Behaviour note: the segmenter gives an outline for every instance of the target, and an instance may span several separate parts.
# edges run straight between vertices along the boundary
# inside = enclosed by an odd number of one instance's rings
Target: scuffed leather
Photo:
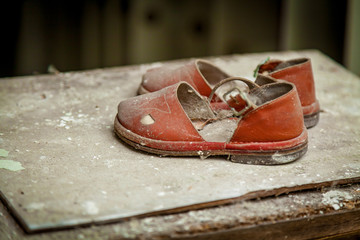
[[[144,137],[157,140],[170,141],[204,141],[197,131],[188,117],[185,113],[177,97],[177,91],[179,84],[176,84],[156,92],[134,97],[121,102],[118,106],[118,119],[123,126],[130,131]],[[150,114],[154,121],[153,124],[146,125],[141,122],[141,118]]]
[[[179,100],[178,90],[183,83],[178,83],[159,91],[131,98],[124,101],[119,104],[117,117],[122,125],[129,131],[147,139],[167,141],[205,142],[198,132],[189,118]],[[282,83],[272,83],[252,90],[258,92],[260,99],[263,99],[263,103],[254,109],[251,109],[242,115],[232,137],[228,143],[276,142],[294,139],[299,136],[305,131],[304,122],[299,98],[294,84],[284,82]],[[209,108],[210,113],[207,118],[192,116],[193,119],[201,119],[205,122],[216,117]],[[143,124],[142,120],[145,116],[151,116],[154,122],[150,124]],[[238,104],[243,106],[243,102],[235,100],[232,104]],[[205,100],[196,94],[198,101],[203,101]],[[190,91],[192,98],[194,93]]]
[[[202,63],[206,64],[208,72],[212,72],[215,77],[219,78],[218,81],[219,82],[223,79],[229,77],[229,75],[210,63],[206,61],[202,60],[196,60],[175,69],[170,69],[166,66],[152,69],[148,70],[143,76],[141,86],[142,87],[149,92],[154,92],[177,83],[184,81],[191,85],[197,92],[204,96],[209,96],[212,90],[211,85],[207,80],[199,66]]]
[[[276,79],[280,80],[284,80],[292,83],[296,86],[303,110],[303,115],[311,114],[319,111],[320,107],[316,98],[315,87],[313,72],[311,64],[311,60],[307,58],[303,58],[299,59],[295,59],[287,61],[271,60],[260,66],[259,73],[268,73],[268,75]],[[279,67],[282,63],[285,67]]]
[[[296,89],[291,83],[292,88],[288,93],[264,104],[247,114],[241,119],[235,132],[230,142],[258,142],[281,141],[294,138],[300,135],[304,130],[304,124],[301,106]]]

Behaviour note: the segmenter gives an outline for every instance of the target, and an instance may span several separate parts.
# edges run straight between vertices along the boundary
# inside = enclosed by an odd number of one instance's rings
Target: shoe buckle
[[[240,88],[236,87],[232,89],[223,94],[223,98],[233,112],[235,116],[239,117],[240,116],[241,116],[249,110],[253,108],[253,105],[248,98],[246,93],[241,90]],[[240,97],[246,104],[246,105],[242,110],[238,111],[233,107],[229,105],[228,101],[231,100],[235,101],[238,105],[239,103],[239,102],[236,98],[236,96],[240,96]]]

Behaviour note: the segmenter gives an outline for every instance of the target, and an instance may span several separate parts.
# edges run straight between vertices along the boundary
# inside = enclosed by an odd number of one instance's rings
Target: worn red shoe
[[[143,76],[141,85],[138,90],[138,94],[142,94],[156,91],[177,83],[184,81],[188,83],[198,92],[202,95],[208,97],[214,86],[224,79],[231,76],[208,61],[198,59],[175,69],[171,69],[165,66],[148,70]],[[256,72],[272,76],[274,79],[263,82],[257,78],[256,82],[261,85],[271,82],[284,80],[294,83],[296,87],[301,101],[305,124],[307,128],[315,126],[319,120],[320,107],[315,95],[315,86],[310,59],[304,58],[286,61],[274,60],[269,60],[257,67]]]
[[[304,125],[301,107],[295,86],[286,82],[268,84],[260,87],[256,84],[242,78],[229,78],[219,83],[210,95],[228,106],[213,110],[209,104],[210,100],[203,98],[195,89],[185,82],[181,82],[152,93],[134,97],[121,102],[118,107],[118,113],[115,118],[114,129],[117,135],[125,142],[139,150],[166,156],[197,156],[205,157],[213,155],[226,155],[231,161],[254,164],[282,164],[294,161],[306,153],[307,149],[307,132]],[[246,87],[239,87],[233,84],[235,81],[245,83]],[[223,86],[230,83],[230,88],[222,90]]]
[[[300,58],[286,61],[276,60],[269,60],[262,64],[257,67],[258,72],[265,75],[268,75],[278,80],[284,80],[293,83],[296,87],[298,92],[302,107],[304,118],[305,126],[308,128],[315,126],[319,120],[320,106],[318,100],[316,99],[315,86],[312,68],[311,64],[311,60],[307,58]],[[255,82],[261,85],[268,83],[267,81],[260,77],[261,78],[257,78]]]
[[[198,59],[175,69],[172,69],[166,66],[150,69],[144,74],[142,78],[142,82],[138,90],[138,94],[142,94],[152,92],[154,92],[174,84],[184,81],[191,85],[197,92],[204,96],[209,96],[214,86],[224,79],[230,77],[229,75],[211,63],[207,61]]]

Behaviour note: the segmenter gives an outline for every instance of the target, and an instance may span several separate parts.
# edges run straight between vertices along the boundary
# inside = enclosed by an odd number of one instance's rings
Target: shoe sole
[[[304,123],[306,128],[311,128],[315,126],[319,121],[320,116],[320,112],[316,112],[316,113],[305,115],[304,116]]]
[[[264,150],[260,148],[259,150],[239,149],[211,149],[203,150],[199,149],[193,150],[181,150],[177,151],[173,150],[167,150],[149,147],[134,141],[131,139],[142,139],[149,142],[150,141],[163,143],[164,146],[168,146],[169,142],[145,138],[127,130],[124,126],[123,127],[116,116],[114,123],[114,130],[117,136],[123,141],[136,149],[162,156],[199,156],[203,159],[212,156],[227,156],[227,159],[233,162],[239,163],[259,165],[278,165],[292,162],[303,156],[307,151],[308,146],[306,129],[298,138],[288,141],[284,141],[284,143],[291,142],[296,142],[297,145],[281,149],[270,149]],[[188,142],[183,144],[183,146],[188,145],[194,146],[194,142]],[[236,144],[232,144],[232,146],[236,148]],[[208,146],[212,144],[212,143],[207,142]],[[170,144],[175,144],[172,141]]]

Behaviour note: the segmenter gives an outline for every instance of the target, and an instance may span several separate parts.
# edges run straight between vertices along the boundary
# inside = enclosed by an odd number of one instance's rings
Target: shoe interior
[[[185,112],[193,124],[205,141],[212,142],[229,142],[233,134],[237,127],[238,123],[241,119],[241,117],[236,117],[231,110],[224,109],[219,112],[214,113],[208,102],[199,95],[187,84],[181,84],[178,89],[178,98]],[[272,83],[252,90],[247,93],[248,98],[257,108],[289,92],[293,87],[292,85],[285,83]]]
[[[295,65],[303,63],[307,61],[307,59],[305,58],[298,58],[300,59],[296,59],[285,61],[276,66],[272,71],[272,72],[275,71],[289,67]]]
[[[250,98],[255,99],[257,100],[253,101],[256,106],[260,106],[281,96],[292,90],[293,86],[287,83],[271,83],[273,84],[268,84],[249,92]]]
[[[215,86],[218,83],[222,80],[229,77],[229,75],[221,70],[217,67],[205,61],[201,61],[201,60],[197,62],[197,66],[198,66],[200,72],[211,87]]]
[[[211,109],[210,106],[206,100],[202,98],[199,94],[197,94],[193,88],[186,84],[180,84],[177,91],[178,98],[185,112],[190,119],[191,120],[197,120],[208,121],[206,120],[215,118],[215,115]]]

